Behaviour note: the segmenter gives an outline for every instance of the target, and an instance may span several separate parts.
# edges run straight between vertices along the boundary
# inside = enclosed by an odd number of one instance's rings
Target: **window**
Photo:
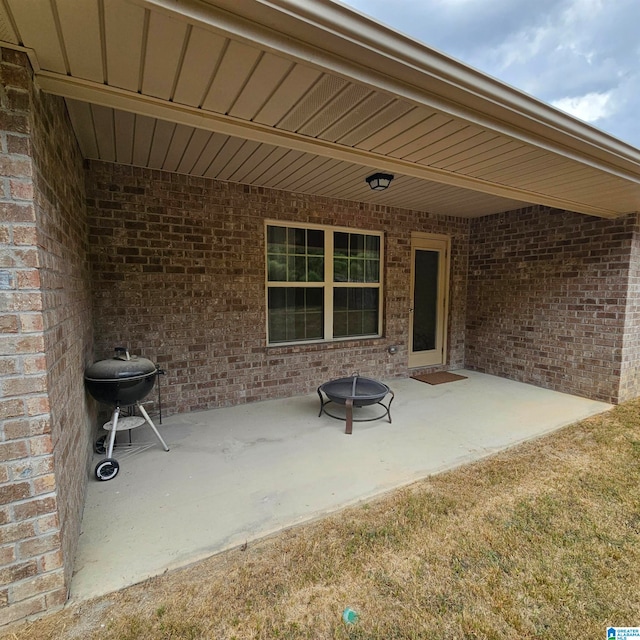
[[[266,250],[268,343],[273,344],[367,337],[381,336],[381,291],[382,233],[356,231],[340,228],[312,226],[289,226],[268,222],[266,226]]]

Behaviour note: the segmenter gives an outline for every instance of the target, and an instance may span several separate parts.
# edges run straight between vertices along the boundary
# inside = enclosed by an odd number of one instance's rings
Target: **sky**
[[[346,4],[388,26],[564,111],[640,149],[640,0],[341,0]]]

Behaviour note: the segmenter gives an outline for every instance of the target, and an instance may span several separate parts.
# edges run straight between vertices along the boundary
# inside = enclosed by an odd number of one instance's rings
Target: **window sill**
[[[323,350],[330,350],[368,346],[373,346],[385,339],[384,336],[365,336],[331,340],[325,340],[313,342],[294,342],[265,345],[265,350],[271,353],[312,352]]]

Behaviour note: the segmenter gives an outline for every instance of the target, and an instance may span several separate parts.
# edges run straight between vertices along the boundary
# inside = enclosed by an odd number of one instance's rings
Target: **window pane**
[[[268,253],[286,253],[286,228],[282,227],[270,227],[267,228],[267,249]]]
[[[304,282],[308,281],[319,282],[324,281],[324,230],[309,230],[301,228],[267,226],[267,277],[270,282]]]
[[[437,329],[437,313],[439,270],[439,251],[417,250],[415,256],[414,301],[413,339],[413,352],[428,351],[436,349]]]
[[[334,235],[334,256],[347,257],[349,254],[349,233],[336,232]]]
[[[317,339],[321,339],[324,335],[323,320],[324,316],[323,299],[323,289],[297,287],[293,288],[279,287],[270,287],[268,293],[269,343]]]
[[[378,319],[379,290],[375,288],[345,288],[341,287],[334,290],[334,337],[345,337],[365,335],[375,335],[379,334]]]
[[[306,229],[290,228],[288,230],[288,253],[303,254],[306,252]]]
[[[378,309],[370,309],[362,312],[362,330],[364,335],[378,334]]]
[[[350,260],[349,277],[349,282],[364,282],[364,274],[365,260],[355,260]]]
[[[324,255],[324,231],[320,230],[309,229],[307,232],[307,246],[309,255]]]
[[[380,256],[380,237],[362,234],[337,232],[334,235],[334,282],[379,282],[380,274],[379,260]]]
[[[376,282],[380,282],[380,267],[379,260],[370,260],[366,260],[365,267],[365,274],[364,281],[369,283]]]
[[[371,258],[375,258],[379,259],[380,251],[380,236],[366,236],[366,257]]]
[[[293,269],[293,273],[289,273],[289,280],[301,282],[307,281],[307,274],[306,269],[307,261],[305,256],[295,256],[293,259],[294,268]]]
[[[364,242],[365,236],[358,234],[350,234],[350,257],[363,257],[364,251]]]
[[[270,288],[268,292],[269,322],[269,342],[276,342],[286,340],[286,295],[287,289],[281,288]]]
[[[380,238],[377,236],[366,236],[366,242],[365,257],[366,261],[365,268],[365,273],[364,282],[380,282]]]
[[[334,282],[348,282],[348,274],[349,264],[347,258],[334,258]]]
[[[286,255],[273,254],[268,256],[268,279],[271,281],[287,281]]]
[[[346,311],[348,308],[348,301],[349,293],[353,289],[345,288],[340,288],[334,289],[334,311]]]
[[[334,320],[334,336],[339,337],[343,337],[349,335],[348,330],[348,316],[347,312],[338,311],[340,312],[334,311],[333,322]]]
[[[324,258],[308,257],[308,282],[322,282],[324,279]]]

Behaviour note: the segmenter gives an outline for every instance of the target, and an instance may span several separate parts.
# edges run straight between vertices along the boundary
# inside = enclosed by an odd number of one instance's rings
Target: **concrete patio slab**
[[[468,379],[435,386],[409,379],[386,381],[396,394],[391,409],[392,425],[385,420],[354,423],[353,435],[344,435],[345,424],[326,415],[318,417],[319,401],[317,394],[214,410],[171,416],[158,428],[172,450],[165,453],[148,426],[131,431],[136,447],[113,451],[121,466],[119,474],[107,483],[90,479],[70,598],[78,600],[101,595],[283,529],[315,518],[543,434],[609,409],[611,405],[470,371],[458,371]],[[355,409],[355,417],[369,417],[380,407]]]

